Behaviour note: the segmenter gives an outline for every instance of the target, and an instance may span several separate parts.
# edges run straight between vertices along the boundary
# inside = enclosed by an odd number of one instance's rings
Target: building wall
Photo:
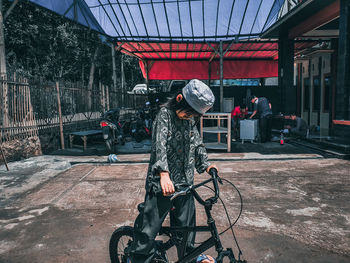
[[[297,66],[298,63],[302,63],[302,86],[300,99],[301,101],[300,105],[301,105],[302,118],[311,126],[319,127],[321,137],[322,136],[329,136],[329,110],[324,109],[326,96],[325,98],[325,86],[324,77],[331,73],[331,52],[316,52],[309,57],[309,59],[297,60],[295,61]],[[309,84],[309,109],[305,109],[305,100],[307,99],[305,95],[305,81],[308,77],[310,81]],[[319,98],[314,98],[317,91],[314,90],[315,81],[317,82],[316,78],[319,78],[320,85],[319,94]],[[321,65],[319,65],[319,60],[321,56]],[[315,108],[316,105],[319,105],[319,109]],[[336,77],[332,77],[333,82]]]

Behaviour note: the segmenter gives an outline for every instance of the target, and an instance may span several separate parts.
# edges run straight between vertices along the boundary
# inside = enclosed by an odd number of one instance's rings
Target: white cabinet
[[[243,144],[244,140],[248,140],[253,141],[257,139],[258,133],[258,120],[254,119],[250,120],[240,120],[240,138],[242,141]]]
[[[227,149],[227,153],[231,151],[231,114],[229,113],[206,113],[201,117],[200,122],[201,137],[204,141],[203,137],[205,133],[213,133],[217,134],[217,142],[211,143],[205,143],[205,147],[208,149],[223,150]],[[214,120],[215,124],[216,125],[205,127],[203,127],[203,120]],[[222,143],[221,140],[221,136],[222,134],[227,137],[227,143]]]

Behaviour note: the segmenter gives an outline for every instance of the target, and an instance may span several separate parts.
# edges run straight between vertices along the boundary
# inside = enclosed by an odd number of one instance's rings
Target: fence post
[[[56,82],[57,97],[58,107],[59,118],[60,134],[61,148],[64,149],[65,149],[64,142],[63,125],[62,116],[61,107],[60,96],[59,87],[59,83],[57,80]]]
[[[2,111],[1,110],[2,118],[2,123],[3,127],[8,127],[9,125],[9,119],[8,112],[9,114],[8,101],[8,85],[6,75],[3,75],[1,78],[1,83],[2,103],[1,107]]]
[[[0,148],[3,159],[6,167],[7,171],[9,171],[9,169],[5,155],[2,148],[2,146],[0,143]]]

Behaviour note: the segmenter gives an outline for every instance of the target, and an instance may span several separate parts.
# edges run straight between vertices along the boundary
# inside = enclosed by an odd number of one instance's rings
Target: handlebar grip
[[[216,168],[210,168],[209,173],[211,176],[217,176],[218,172]]]
[[[210,168],[209,173],[212,176],[213,180],[213,184],[215,193],[215,196],[210,198],[205,201],[208,202],[212,204],[216,203],[219,197],[219,188],[217,182],[218,180],[221,184],[222,183],[220,178],[219,178],[217,169],[215,168]]]
[[[215,179],[217,179],[220,184],[223,184],[221,179],[218,175],[218,172],[216,168],[212,168],[209,170],[209,174]]]
[[[182,196],[187,194],[187,193],[186,189],[185,191],[182,191],[176,192],[170,196],[170,200],[172,201],[174,199],[179,196]]]

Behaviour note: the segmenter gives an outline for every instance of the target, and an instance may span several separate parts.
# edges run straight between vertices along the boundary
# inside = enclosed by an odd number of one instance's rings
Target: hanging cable
[[[219,199],[221,202],[225,211],[227,218],[229,222],[229,227],[228,227],[223,231],[218,234],[221,235],[228,231],[230,228],[234,240],[235,242],[239,253],[238,258],[240,261],[240,256],[243,255],[243,254],[238,243],[238,241],[235,235],[233,230],[233,226],[236,224],[242,213],[243,207],[243,200],[239,190],[238,189],[234,184],[226,179],[222,178],[220,179],[224,181],[225,181],[233,186],[234,188],[237,192],[240,198],[240,202],[241,206],[240,205],[240,210],[239,214],[234,222],[232,224],[226,206],[220,196]],[[214,189],[206,185],[204,185],[205,187],[209,189],[215,193]]]

